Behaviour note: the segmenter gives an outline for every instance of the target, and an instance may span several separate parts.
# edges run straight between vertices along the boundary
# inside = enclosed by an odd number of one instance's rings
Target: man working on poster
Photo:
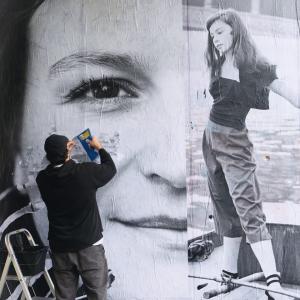
[[[64,136],[53,134],[46,139],[44,146],[50,164],[45,169],[40,171],[36,179],[42,198],[48,208],[49,228],[48,237],[52,255],[55,283],[56,299],[75,299],[78,283],[78,277],[81,276],[89,299],[101,300],[106,299],[107,280],[108,272],[104,249],[102,244],[103,230],[96,200],[96,190],[110,181],[116,173],[116,167],[110,155],[104,150],[100,141],[95,136],[90,142],[90,146],[98,151],[101,159],[101,164],[92,162],[78,163],[69,158],[75,143]]]

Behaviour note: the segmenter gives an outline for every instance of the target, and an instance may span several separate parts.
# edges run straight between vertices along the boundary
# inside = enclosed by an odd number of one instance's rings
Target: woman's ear
[[[15,158],[14,170],[13,175],[13,182],[15,186],[23,185],[27,180],[24,168],[21,166],[23,165],[21,156],[19,153]]]
[[[32,175],[34,179],[37,175],[37,172],[42,169],[46,168],[49,163],[50,163],[47,159],[45,155],[44,156],[41,160],[41,162],[38,169],[34,170],[34,172],[30,172],[28,171],[28,167],[24,160],[20,154],[17,154],[14,165],[13,180],[14,185],[18,186],[22,186],[27,183],[31,181],[31,177]]]

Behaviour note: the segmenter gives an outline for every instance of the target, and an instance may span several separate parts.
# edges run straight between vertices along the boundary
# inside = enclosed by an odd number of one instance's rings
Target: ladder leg
[[[10,255],[8,255],[3,269],[2,275],[0,281],[0,297],[1,297],[3,290],[6,280],[7,275],[9,270],[10,262],[11,264],[11,259]]]
[[[0,281],[0,297],[1,297],[4,287],[6,281],[6,277],[7,277],[11,261],[11,259],[10,255],[8,255],[4,266]]]
[[[29,277],[24,277],[24,282],[26,285],[26,286],[28,289],[29,291],[29,287],[30,279]],[[24,292],[25,291],[22,291],[21,298],[20,300],[26,300],[26,296]]]
[[[22,291],[21,300],[25,300],[25,295]]]
[[[12,262],[16,272],[18,278],[22,288],[25,299],[30,300],[32,300],[32,298],[29,291],[26,281],[26,280],[23,275],[19,265],[16,258],[14,254],[12,254]]]
[[[44,274],[45,279],[48,285],[53,296],[55,297],[55,290],[54,285],[50,276],[49,271],[48,273],[47,269],[45,269]]]

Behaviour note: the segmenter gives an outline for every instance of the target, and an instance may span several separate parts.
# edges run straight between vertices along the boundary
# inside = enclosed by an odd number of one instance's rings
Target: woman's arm
[[[294,84],[288,85],[286,81],[281,79],[276,79],[269,85],[269,89],[275,93],[281,96],[287,100],[294,106],[297,108],[300,108],[300,88],[299,86]]]

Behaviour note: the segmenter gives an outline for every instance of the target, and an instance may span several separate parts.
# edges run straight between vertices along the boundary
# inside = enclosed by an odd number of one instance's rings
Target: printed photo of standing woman
[[[219,272],[224,281],[228,281],[239,278],[238,269],[238,256],[245,263],[248,259],[240,254],[240,244],[244,235],[264,274],[267,286],[281,290],[281,276],[277,268],[271,240],[272,238],[267,227],[267,219],[262,206],[262,201],[264,196],[261,192],[256,174],[256,165],[253,152],[253,145],[249,137],[246,122],[246,118],[251,109],[268,110],[271,92],[279,96],[278,101],[287,100],[294,108],[300,108],[300,90],[299,83],[294,83],[277,75],[276,66],[269,61],[268,52],[261,54],[241,16],[235,9],[217,9],[214,14],[209,16],[205,24],[207,32],[207,45],[205,56],[209,74],[209,86],[208,91],[213,99],[207,123],[202,140],[202,152],[207,174],[207,179],[213,210],[214,227],[217,234],[223,237],[223,258]],[[289,299],[289,297],[266,291],[267,299]],[[202,266],[201,272],[205,273],[205,267]],[[280,200],[275,198],[274,202]],[[276,210],[272,213],[276,215]]]

